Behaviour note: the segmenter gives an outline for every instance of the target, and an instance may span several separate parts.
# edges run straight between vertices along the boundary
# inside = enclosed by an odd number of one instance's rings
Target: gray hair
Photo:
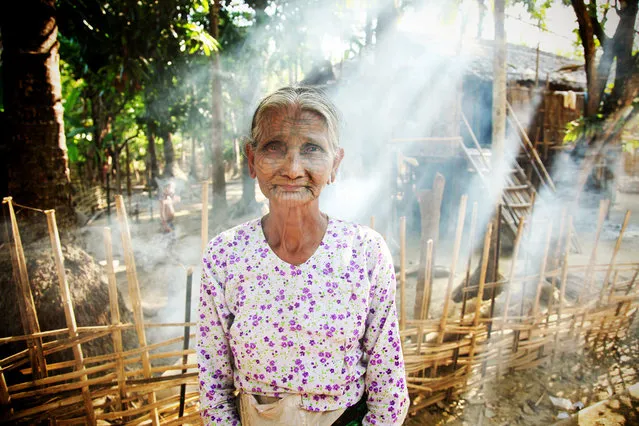
[[[309,111],[320,115],[324,120],[327,127],[329,141],[332,149],[336,152],[339,146],[339,137],[340,113],[324,91],[318,88],[306,86],[297,86],[295,87],[283,87],[265,97],[258,106],[253,116],[251,127],[250,141],[246,142],[255,148],[258,140],[262,134],[265,123],[266,112],[270,110],[287,108],[292,106],[296,106],[305,111]]]

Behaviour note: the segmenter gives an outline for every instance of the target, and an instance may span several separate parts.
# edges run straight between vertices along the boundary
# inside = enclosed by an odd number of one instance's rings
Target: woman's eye
[[[276,141],[271,141],[273,142],[268,142],[268,143],[264,145],[263,150],[267,152],[278,152],[280,149],[280,143]]]
[[[305,146],[304,151],[310,153],[315,153],[322,152],[323,150],[320,146],[312,144],[310,144]]]

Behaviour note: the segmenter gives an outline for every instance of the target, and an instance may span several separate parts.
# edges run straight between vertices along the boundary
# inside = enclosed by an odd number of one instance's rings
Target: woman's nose
[[[304,169],[300,155],[296,150],[292,150],[287,153],[285,161],[282,170],[282,174],[290,179],[294,179],[300,177],[304,175]]]

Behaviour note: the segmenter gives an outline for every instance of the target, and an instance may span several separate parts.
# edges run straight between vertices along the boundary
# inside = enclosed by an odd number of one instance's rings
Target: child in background
[[[175,228],[174,222],[175,212],[174,204],[180,201],[180,197],[175,194],[175,184],[171,180],[165,187],[163,192],[160,197],[160,218],[163,232],[168,233],[174,232]]]

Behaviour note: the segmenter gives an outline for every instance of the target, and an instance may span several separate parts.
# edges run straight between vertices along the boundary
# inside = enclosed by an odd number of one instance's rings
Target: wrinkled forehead
[[[299,132],[324,133],[328,138],[328,129],[325,118],[318,112],[311,110],[302,108],[298,105],[291,105],[289,106],[272,106],[262,111],[256,125],[256,138],[259,140],[268,135],[294,131]]]

